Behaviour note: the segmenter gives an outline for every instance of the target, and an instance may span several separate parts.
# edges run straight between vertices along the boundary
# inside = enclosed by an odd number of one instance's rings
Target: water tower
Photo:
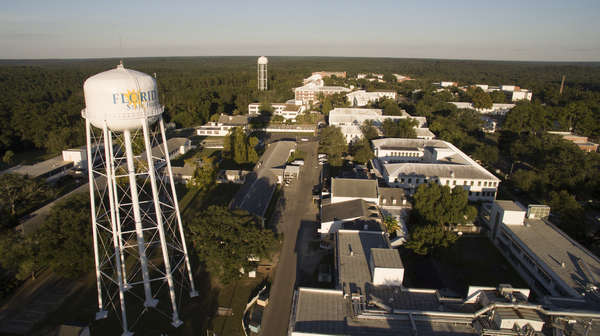
[[[131,329],[143,314],[151,309],[166,316],[174,327],[178,327],[181,323],[178,310],[184,288],[189,290],[189,296],[197,296],[191,270],[176,193],[162,114],[163,108],[159,103],[157,85],[154,78],[146,74],[125,68],[121,64],[114,69],[97,74],[87,79],[84,84],[85,109],[81,112],[86,121],[86,133],[92,221],[99,310],[96,319],[107,318],[109,310],[113,310],[121,323],[124,335],[131,335]]]
[[[267,71],[268,61],[267,57],[263,56],[260,56],[257,61],[258,65],[258,90],[261,91],[267,90]]]

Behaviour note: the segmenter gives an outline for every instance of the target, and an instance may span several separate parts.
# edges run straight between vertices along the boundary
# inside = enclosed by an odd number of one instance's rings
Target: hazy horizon
[[[20,1],[6,4],[0,19],[0,59],[11,60],[155,57],[252,56],[375,57],[509,61],[600,62],[600,23],[596,18],[600,12],[600,3],[592,1],[563,2],[549,1],[487,3],[471,1],[444,2],[435,0],[429,3],[386,1],[376,3],[331,1],[326,3],[306,1],[300,5],[271,1],[259,3],[235,1],[204,4],[186,1],[173,3],[130,1],[125,4],[113,0],[99,3]]]

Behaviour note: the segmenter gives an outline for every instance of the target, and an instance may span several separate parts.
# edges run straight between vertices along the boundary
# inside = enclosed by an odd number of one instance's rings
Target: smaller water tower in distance
[[[170,160],[171,154],[180,148],[168,148],[156,80],[147,74],[124,68],[122,64],[115,68],[90,77],[84,82],[84,95],[86,107],[81,113],[86,122],[86,132],[92,227],[96,269],[98,310],[96,319],[107,318],[111,309],[120,321],[124,335],[131,335],[131,330],[146,312],[151,311],[167,316],[173,326],[178,327],[181,323],[178,306],[182,298],[183,288],[187,288],[191,297],[196,295],[179,209]]]
[[[260,56],[257,61],[258,65],[258,90],[261,91],[267,90],[267,71],[268,61],[267,57],[263,56]]]

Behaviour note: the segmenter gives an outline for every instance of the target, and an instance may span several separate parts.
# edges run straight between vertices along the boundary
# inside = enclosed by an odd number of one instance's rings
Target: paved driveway
[[[298,269],[299,252],[307,246],[310,234],[316,222],[317,207],[312,202],[312,187],[318,183],[320,166],[318,166],[316,157],[317,151],[317,142],[311,141],[309,142],[299,142],[299,149],[306,153],[305,164],[301,170],[299,179],[295,181],[288,187],[284,187],[283,197],[281,201],[281,212],[272,219],[276,222],[278,231],[284,235],[284,242],[276,269],[270,293],[269,304],[266,308],[263,318],[261,335],[270,336],[282,336],[287,334],[293,294],[297,279]]]

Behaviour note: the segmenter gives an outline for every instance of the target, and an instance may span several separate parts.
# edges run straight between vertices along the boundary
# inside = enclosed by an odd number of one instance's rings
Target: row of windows
[[[483,181],[483,186],[486,187],[495,187],[497,186],[497,182],[493,181]],[[467,186],[469,185],[474,187],[475,181],[471,180],[472,181],[464,180],[462,185]],[[457,181],[459,180],[452,180],[452,184],[453,186],[457,185]],[[477,181],[477,186],[482,186],[482,181]],[[446,185],[450,185],[450,180],[446,180]]]
[[[495,192],[493,191],[474,192],[473,192],[469,191],[469,196],[474,196],[479,197],[477,196],[487,197],[491,197],[495,196]]]
[[[515,253],[525,260],[529,267],[535,269],[537,275],[539,275],[548,285],[552,285],[552,278],[543,270],[536,264],[535,264],[533,260],[514,240],[509,237],[505,231],[502,231],[501,237],[505,240],[510,242],[510,246]]]
[[[390,156],[407,157],[419,157],[421,156],[420,154],[422,153],[410,152],[392,152],[388,155]]]
[[[485,181],[483,181],[483,186],[490,187],[495,187],[497,186],[497,182]],[[413,178],[405,178],[401,177],[400,179],[400,183],[412,183]],[[428,180],[426,178],[422,179],[418,178],[415,178],[415,184],[420,184],[422,180],[422,183],[428,183]],[[467,185],[474,186],[475,181],[471,181],[470,180],[470,184],[468,184],[469,181],[465,180],[463,184],[465,186],[469,186]],[[430,181],[439,183],[439,179],[432,178]],[[457,180],[452,180],[452,184],[453,186],[457,185]],[[478,181],[477,186],[481,186],[482,185],[482,181]],[[450,180],[446,180],[446,185],[450,185]],[[394,182],[398,184],[398,178],[396,178]]]

